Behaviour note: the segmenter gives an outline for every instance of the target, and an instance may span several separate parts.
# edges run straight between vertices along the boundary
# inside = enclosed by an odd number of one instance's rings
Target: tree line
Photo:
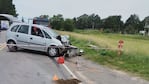
[[[52,28],[60,30],[73,31],[75,29],[95,29],[108,33],[121,33],[132,34],[136,34],[140,32],[138,31],[144,30],[144,28],[146,20],[149,20],[149,16],[145,18],[142,21],[140,20],[138,15],[134,14],[130,15],[130,17],[125,21],[127,22],[122,21],[122,16],[120,15],[115,15],[107,17],[108,18],[101,19],[99,15],[94,13],[90,15],[84,14],[78,17],[75,17],[71,19],[69,18],[70,19],[65,19],[64,20],[63,15],[60,14],[56,15],[52,15],[54,16],[49,19],[50,21],[50,25],[51,23]]]

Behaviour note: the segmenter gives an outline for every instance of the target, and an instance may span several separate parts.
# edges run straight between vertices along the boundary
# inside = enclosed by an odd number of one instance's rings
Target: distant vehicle
[[[37,18],[33,18],[33,24],[43,25],[44,26],[49,27],[50,25],[49,20],[46,18],[45,18],[35,17]]]
[[[11,15],[7,14],[0,14],[0,29],[3,30],[7,30],[12,23],[17,23],[20,22],[18,23],[22,22],[20,21],[15,17]]]
[[[9,44],[8,47],[9,51],[17,51],[18,48],[22,48],[27,49],[41,51],[46,52],[49,56],[53,57],[63,55],[65,54],[70,56],[71,55],[75,55],[79,54],[78,50],[77,48],[70,45],[69,43],[68,36],[62,36],[58,34],[53,30],[50,28],[44,26],[33,24],[19,23],[15,23],[11,25],[11,27],[7,30],[6,39],[7,44]]]
[[[145,32],[147,32],[143,30],[138,32],[140,33],[138,34],[145,35]]]

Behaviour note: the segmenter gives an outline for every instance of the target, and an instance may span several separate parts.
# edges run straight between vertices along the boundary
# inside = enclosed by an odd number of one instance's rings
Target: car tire
[[[13,46],[14,43],[15,44],[17,44],[13,41],[8,41],[8,44],[7,46],[10,52],[14,52],[17,51],[17,46]],[[13,44],[12,45],[9,45],[9,44]]]
[[[54,46],[50,46],[52,47],[49,47],[47,52],[49,57],[57,57],[59,55],[59,51],[57,47],[56,49]]]

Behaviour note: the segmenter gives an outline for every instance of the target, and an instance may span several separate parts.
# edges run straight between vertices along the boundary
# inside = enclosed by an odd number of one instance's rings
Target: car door
[[[46,44],[44,36],[40,28],[33,26],[32,25],[31,30],[29,38],[29,43],[30,49],[35,50],[41,51],[45,51],[46,47]]]
[[[29,25],[20,25],[20,28],[19,26],[18,30],[15,35],[17,42],[17,46],[21,47],[22,48],[28,48],[29,39],[28,35],[29,37],[28,32],[29,34]]]

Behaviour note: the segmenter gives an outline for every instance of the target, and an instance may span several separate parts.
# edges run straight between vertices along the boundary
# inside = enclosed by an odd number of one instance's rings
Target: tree
[[[94,14],[94,13],[90,15],[84,14],[76,18],[74,18],[75,24],[77,28],[82,29],[90,29],[93,28],[91,29],[99,28],[100,27],[100,23],[101,21],[99,16]]]
[[[12,0],[0,0],[0,13],[3,14],[10,14],[16,16],[18,16],[18,14],[16,14],[15,6],[12,2]]]
[[[51,17],[50,19],[50,23],[52,27],[53,28],[59,30],[61,30],[63,27],[64,20],[62,15],[60,14],[56,15],[53,15],[52,19]]]
[[[95,28],[101,28],[101,19],[99,15],[95,15],[94,19],[95,17]]]
[[[139,32],[139,28],[140,22],[139,17],[135,14],[132,15],[126,20],[125,25],[125,33],[134,34],[135,34]]]
[[[64,22],[64,30],[69,31],[73,31],[75,27],[74,24],[74,23],[72,19],[66,19]]]
[[[101,24],[101,21],[99,16],[94,14],[91,14],[88,18],[88,19],[89,28],[96,29],[94,28],[99,28]]]
[[[71,20],[73,20],[74,26],[76,29],[77,27],[77,18],[75,17]]]
[[[49,15],[41,15],[38,17],[43,18],[49,19]]]
[[[102,25],[105,31],[111,32],[115,32],[113,33],[117,32],[116,33],[124,31],[123,30],[123,21],[121,20],[121,16],[110,16],[107,18],[102,20]]]
[[[147,28],[148,28],[149,24],[149,16],[147,16],[147,18],[146,16],[142,22],[143,27],[144,25],[143,29],[144,27]]]
[[[86,14],[84,14],[78,17],[77,18],[76,27],[80,29],[83,29],[88,28],[88,15]]]
[[[145,17],[143,21],[140,23],[142,23],[141,27],[144,29],[141,30],[145,30],[145,35],[148,35],[149,31],[149,16],[148,16],[146,17]]]

